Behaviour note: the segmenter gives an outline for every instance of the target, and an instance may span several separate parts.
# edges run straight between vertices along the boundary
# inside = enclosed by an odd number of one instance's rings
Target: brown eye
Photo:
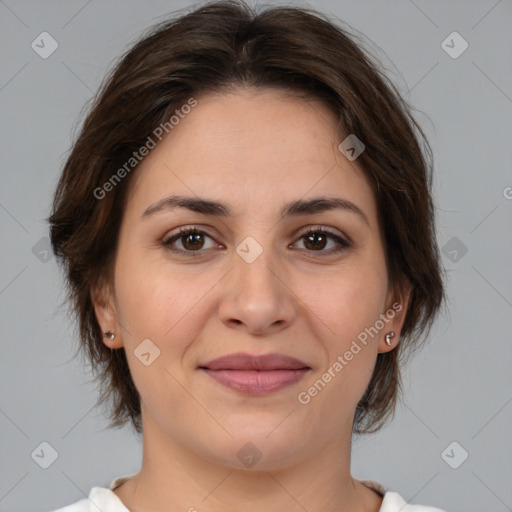
[[[179,253],[188,253],[193,256],[199,255],[205,244],[205,237],[213,240],[208,234],[195,228],[185,228],[187,229],[180,228],[180,232],[162,241],[162,245],[172,252]],[[178,242],[180,242],[183,248],[174,248],[174,245]]]
[[[182,244],[185,248],[190,250],[199,249],[204,245],[204,240],[201,240],[202,234],[196,232],[188,234],[182,235],[181,234]]]
[[[212,246],[205,248],[206,239],[214,240],[207,233],[194,227],[190,228],[180,228],[179,233],[173,235],[161,242],[164,247],[170,251],[176,253],[191,256],[199,256],[206,249],[220,246],[214,243]],[[303,240],[304,247],[307,252],[315,252],[322,256],[326,256],[338,253],[348,248],[352,245],[337,234],[318,228],[313,228],[302,234],[299,240]],[[325,250],[331,241],[335,245],[329,250]],[[176,243],[180,243],[182,247],[175,247]]]
[[[340,252],[350,247],[350,244],[345,240],[336,234],[322,229],[314,228],[302,234],[300,239],[304,241],[304,245],[308,252],[319,252],[327,255]],[[328,245],[329,241],[334,241],[337,246],[330,250],[324,251],[325,247]]]
[[[324,234],[320,232],[316,232],[305,236],[305,246],[309,249],[313,249],[313,250],[326,248],[325,247],[327,243],[327,238]]]

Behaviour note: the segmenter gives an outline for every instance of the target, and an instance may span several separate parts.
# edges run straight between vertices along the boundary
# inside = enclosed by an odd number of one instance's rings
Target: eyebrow
[[[175,195],[171,195],[156,202],[148,206],[141,216],[141,218],[146,218],[158,212],[172,210],[176,208],[184,208],[201,214],[219,217],[229,217],[232,213],[230,206],[223,202],[197,197],[191,197]],[[366,214],[355,204],[345,199],[338,197],[316,197],[308,200],[299,200],[293,201],[283,206],[280,213],[281,217],[293,217],[314,214],[339,209],[354,213],[358,216],[369,226],[370,224]]]

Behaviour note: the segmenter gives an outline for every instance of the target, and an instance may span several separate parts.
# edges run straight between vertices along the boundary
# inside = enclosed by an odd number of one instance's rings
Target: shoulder
[[[111,489],[100,487],[93,487],[90,492],[88,498],[83,499],[74,503],[52,511],[50,512],[98,512],[99,509],[103,512],[129,512],[128,510]]]
[[[435,507],[407,503],[403,497],[396,492],[391,491],[387,491],[384,496],[382,504],[378,512],[449,512]]]
[[[90,511],[89,506],[89,500],[87,499],[83,499],[77,502],[52,511],[50,512],[88,512]]]
[[[383,497],[381,507],[378,512],[450,512],[434,507],[408,503],[399,493],[386,489],[383,485],[378,482],[370,480],[363,480],[359,482],[374,490]]]
[[[98,512],[99,509],[102,512],[130,512],[119,498],[114,492],[115,488],[131,478],[135,474],[130,474],[116,477],[111,483],[108,488],[97,486],[91,489],[88,497],[74,503],[52,511],[50,512]]]

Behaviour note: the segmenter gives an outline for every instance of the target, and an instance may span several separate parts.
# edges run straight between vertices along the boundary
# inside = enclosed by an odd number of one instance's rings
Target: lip
[[[262,355],[252,355],[247,353],[239,352],[220,357],[201,365],[200,368],[206,368],[210,370],[258,370],[262,371],[279,370],[295,370],[309,368],[307,364],[300,360],[292,357],[277,353],[273,353]]]
[[[235,391],[254,396],[260,396],[283,389],[301,380],[311,369],[307,364],[295,358],[277,353],[255,356],[245,353],[235,353],[215,359],[199,367],[199,369],[207,374],[221,384]]]

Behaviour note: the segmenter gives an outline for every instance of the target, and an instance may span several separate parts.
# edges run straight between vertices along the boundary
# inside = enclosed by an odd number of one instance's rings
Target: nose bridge
[[[268,229],[262,226],[261,230],[253,230],[255,234],[246,236],[235,248],[236,254],[233,255],[233,271],[225,289],[220,310],[221,317],[224,322],[238,328],[242,325],[253,333],[264,333],[269,329],[291,323],[295,309],[293,305],[292,295],[285,284],[286,280],[284,275],[281,279],[278,275],[284,271],[277,253],[272,235],[265,231]]]
[[[272,281],[276,279],[275,274],[276,270],[273,268],[277,266],[278,256],[274,254],[275,248],[272,239],[272,235],[266,232],[263,227],[260,233],[246,236],[236,247],[236,255],[235,259],[236,265],[239,269],[237,278],[253,284],[262,284],[266,286],[273,284]]]

